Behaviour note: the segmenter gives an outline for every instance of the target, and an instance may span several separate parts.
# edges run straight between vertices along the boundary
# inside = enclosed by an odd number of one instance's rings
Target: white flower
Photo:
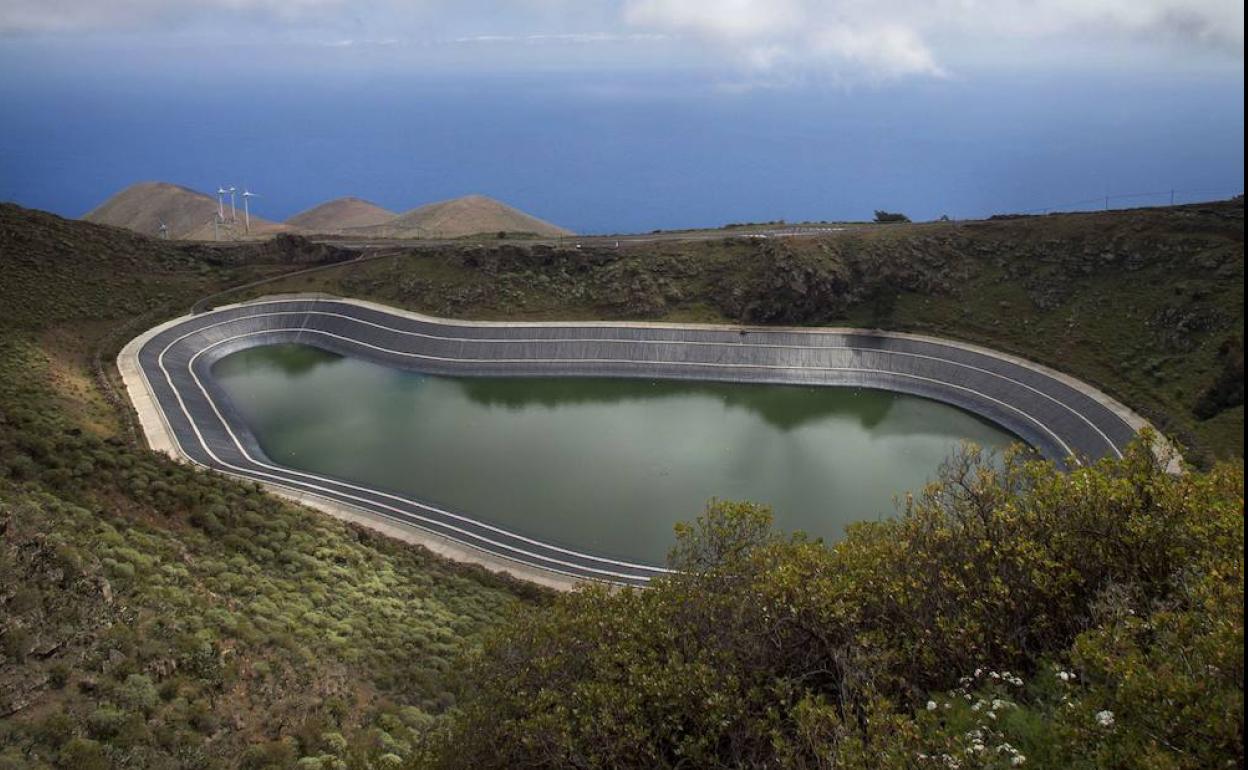
[[[935,701],[929,700],[926,705],[927,711],[932,711],[936,710],[938,706]]]
[[[1058,671],[1057,676],[1061,681],[1065,682],[1069,682],[1071,678],[1071,674],[1065,671]]]
[[[1115,723],[1115,716],[1113,712],[1109,710],[1102,710],[1096,714],[1095,718],[1098,725],[1106,728],[1113,727]]]
[[[1011,765],[1016,767],[1021,766],[1026,762],[1026,757],[1022,754],[1017,754],[1012,757],[1011,761]]]

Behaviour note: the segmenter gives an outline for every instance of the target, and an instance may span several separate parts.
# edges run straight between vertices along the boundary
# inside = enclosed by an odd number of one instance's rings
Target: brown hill
[[[511,234],[531,234],[543,236],[571,235],[571,231],[529,215],[498,201],[482,195],[470,195],[459,198],[425,205],[407,212],[385,224],[373,227],[352,229],[352,234],[393,238],[456,238],[479,234],[503,232]]]
[[[161,221],[167,225],[169,238],[188,240],[214,240],[213,222],[218,208],[216,197],[178,185],[161,182],[142,182],[127,187],[87,214],[84,219],[93,223],[117,226],[155,237],[159,236]],[[266,220],[253,214],[251,218],[251,237],[260,237],[291,230],[288,226]],[[238,224],[233,228],[222,228],[220,234],[222,240],[235,240],[244,237],[243,214],[241,204],[238,209]],[[230,215],[227,203],[226,216]]]
[[[326,202],[295,215],[286,220],[285,224],[295,227],[305,232],[316,233],[332,233],[347,229],[377,226],[385,224],[395,219],[399,215],[365,200],[354,197],[343,197]]]

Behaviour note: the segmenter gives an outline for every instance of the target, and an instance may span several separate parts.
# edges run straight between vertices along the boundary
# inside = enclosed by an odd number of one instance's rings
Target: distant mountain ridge
[[[162,222],[168,227],[168,238],[190,240],[214,240],[213,223],[218,212],[218,202],[215,197],[180,185],[154,181],[134,184],[117,193],[83,217],[86,221],[125,228],[154,237],[161,237],[160,226]],[[251,219],[251,237],[265,237],[291,229],[286,226],[252,214]],[[243,234],[243,210],[240,203],[236,208],[238,222],[232,230],[222,230],[221,239],[235,239]],[[226,217],[232,216],[227,202]]]
[[[370,202],[356,197],[342,197],[323,203],[299,213],[285,220],[286,224],[307,232],[329,232],[349,229],[382,225],[394,220],[400,215]]]
[[[269,221],[252,212],[250,234],[244,232],[242,205],[237,208],[237,222],[234,227],[218,229],[215,225],[218,208],[217,197],[179,185],[162,182],[141,182],[123,189],[82,218],[90,222],[121,227],[159,238],[161,222],[168,226],[168,238],[203,241],[266,238],[282,231],[310,235],[348,235],[358,237],[409,239],[450,239],[503,232],[512,235],[533,235],[547,237],[570,235],[571,231],[483,195],[471,195],[424,205],[399,214],[357,197],[344,197],[331,200],[301,212],[282,222]]]
[[[411,210],[382,225],[355,231],[377,237],[451,239],[486,233],[529,234],[552,237],[571,235],[571,231],[525,213],[494,199],[481,195],[469,195],[464,197],[428,204]]]

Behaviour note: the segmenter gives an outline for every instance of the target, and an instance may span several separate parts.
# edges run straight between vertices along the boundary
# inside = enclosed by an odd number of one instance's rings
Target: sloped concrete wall
[[[170,448],[196,463],[261,482],[324,507],[373,516],[385,526],[408,525],[430,536],[443,552],[561,586],[585,579],[638,584],[663,571],[657,567],[605,559],[501,530],[471,516],[332,479],[283,468],[268,460],[211,375],[211,364],[234,351],[263,345],[297,342],[399,368],[457,376],[602,376],[863,387],[909,393],[956,405],[1001,425],[1060,464],[1118,455],[1145,422],[1102,393],[1061,374],[1017,358],[961,343],[912,335],[844,329],[789,329],[623,323],[478,323],[447,321],[357,301],[311,297],[278,297],[182,318],[155,328],[128,345],[119,362],[152,446]]]

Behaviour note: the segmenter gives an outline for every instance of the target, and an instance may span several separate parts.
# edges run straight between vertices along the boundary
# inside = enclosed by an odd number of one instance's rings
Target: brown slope
[[[371,227],[385,224],[395,219],[399,215],[365,200],[354,197],[343,197],[326,202],[295,215],[286,220],[286,224],[310,233],[332,233],[351,228]]]
[[[426,205],[407,212],[383,225],[352,230],[353,234],[398,238],[456,238],[479,234],[503,232],[511,234],[533,234],[547,237],[573,234],[569,230],[534,217],[498,201],[482,195],[471,195]]]
[[[162,220],[167,226],[170,239],[213,240],[213,224],[219,206],[215,197],[178,185],[162,182],[142,182],[127,187],[87,214],[83,219],[95,223],[121,227],[152,236],[159,236]],[[290,230],[286,225],[275,223],[253,215],[251,219],[251,236],[262,236]],[[234,240],[244,235],[242,206],[238,210],[238,224],[233,230],[235,237],[229,237],[230,229],[222,229],[221,238]],[[227,206],[226,216],[231,215]]]

